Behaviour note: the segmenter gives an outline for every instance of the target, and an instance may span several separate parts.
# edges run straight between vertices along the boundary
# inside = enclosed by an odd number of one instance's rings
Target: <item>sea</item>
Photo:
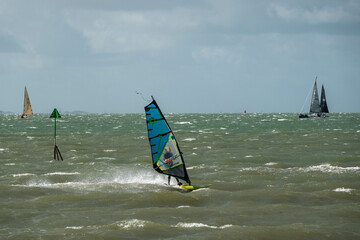
[[[209,188],[189,192],[176,187],[174,180],[167,186],[167,177],[153,170],[144,114],[63,114],[56,122],[56,143],[64,160],[54,160],[54,119],[49,118],[50,114],[34,114],[28,119],[21,119],[19,114],[1,114],[0,120],[0,239],[188,239],[247,239],[291,240],[298,239],[360,239],[360,113],[332,113],[326,118],[299,119],[297,114],[201,114],[165,114],[166,118],[174,133],[182,152],[191,181],[195,184],[212,184]]]

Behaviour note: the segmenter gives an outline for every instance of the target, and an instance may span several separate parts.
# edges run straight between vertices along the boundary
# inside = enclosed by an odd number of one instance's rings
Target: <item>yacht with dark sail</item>
[[[329,112],[326,99],[324,85],[322,85],[321,94],[321,98],[319,102],[319,98],[317,86],[317,77],[316,77],[312,93],[312,97],[310,106],[310,110],[309,114],[305,114],[301,113],[299,116],[299,118],[303,118],[322,117],[327,117],[326,113],[330,113]]]

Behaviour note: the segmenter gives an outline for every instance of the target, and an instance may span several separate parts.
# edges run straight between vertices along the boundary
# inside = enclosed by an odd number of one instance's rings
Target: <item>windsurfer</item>
[[[175,155],[171,152],[171,148],[168,146],[166,146],[164,150],[165,150],[164,157],[164,162],[166,163],[169,168],[174,165],[173,160],[176,158],[172,157]],[[181,186],[182,184],[179,180],[179,179],[175,177],[176,180],[178,185]],[[170,185],[171,176],[169,174],[168,179],[168,185]]]

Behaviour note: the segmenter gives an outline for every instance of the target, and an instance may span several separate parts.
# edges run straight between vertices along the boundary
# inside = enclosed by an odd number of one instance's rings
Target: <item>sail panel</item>
[[[322,85],[321,96],[321,102],[320,107],[321,105],[321,112],[324,113],[329,113],[329,112],[326,99],[324,85]]]
[[[312,94],[311,104],[310,109],[310,113],[320,113],[321,111],[319,101],[319,99],[317,86],[316,79],[315,82]]]
[[[29,97],[26,87],[25,86],[24,95],[24,105],[23,114],[25,115],[29,115],[33,114],[33,113]]]
[[[163,114],[162,113],[155,100],[153,100],[150,104],[145,107],[146,119],[149,140],[152,156],[153,168],[160,173],[176,177],[184,180],[190,183],[190,180],[187,173],[184,160],[175,137]]]

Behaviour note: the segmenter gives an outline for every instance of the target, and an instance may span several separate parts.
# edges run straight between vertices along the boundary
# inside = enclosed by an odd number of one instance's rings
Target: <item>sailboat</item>
[[[27,115],[32,115],[33,113],[29,97],[26,87],[25,85],[24,96],[24,102],[23,115],[22,113],[21,118],[27,118]]]
[[[175,177],[178,181],[179,188],[191,191],[196,189],[209,187],[211,185],[191,185],[191,181],[187,172],[183,155],[173,132],[154,98],[152,96],[152,102],[145,107],[147,128],[152,157],[152,168],[159,173],[164,174],[169,176],[169,186],[170,184],[170,177]],[[185,181],[187,185],[182,184],[179,180]]]
[[[321,98],[319,103],[319,98],[317,86],[317,77],[316,77],[312,93],[312,97],[310,107],[310,113],[308,114],[302,114],[302,112],[299,116],[299,118],[304,118],[321,117],[325,117],[327,116],[326,113],[330,113],[329,112],[326,99],[324,85],[322,85],[321,94]]]

